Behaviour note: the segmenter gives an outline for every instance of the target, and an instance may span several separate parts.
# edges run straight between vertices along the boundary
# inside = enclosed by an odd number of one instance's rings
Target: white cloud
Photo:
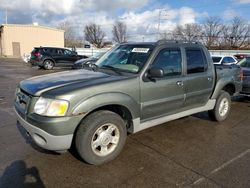
[[[138,1],[130,0],[111,0],[107,1],[99,0],[59,0],[61,1],[55,0],[10,0],[1,0],[0,7],[0,9],[19,10],[26,10],[47,11],[52,12],[56,14],[66,14],[73,13],[77,11],[88,11],[93,10],[104,11],[108,11],[116,9],[125,9],[129,10],[138,8],[142,7],[148,3],[148,0],[136,0]]]
[[[230,20],[236,16],[237,16],[237,12],[234,10],[230,8],[226,10],[225,10],[223,14],[224,19],[226,20]]]
[[[159,12],[161,12],[160,17],[160,29],[159,27],[160,33],[172,31],[177,24],[181,24],[194,23],[197,17],[205,16],[204,14],[200,14],[196,12],[192,9],[187,7],[183,7],[179,9],[173,9],[166,5],[164,9],[157,9],[138,12],[134,11],[127,11],[119,16],[110,16],[110,13],[106,11],[92,12],[93,13],[88,12],[82,13],[78,15],[73,15],[66,17],[63,21],[67,20],[75,25],[78,31],[79,35],[83,35],[83,30],[85,25],[89,23],[93,22],[101,26],[101,28],[105,31],[110,41],[112,38],[111,33],[113,24],[117,20],[122,21],[126,23],[129,37],[129,40],[133,40],[140,41],[144,40],[147,41],[153,41],[157,39],[158,33],[159,16]]]
[[[106,33],[109,39],[111,39],[112,24],[117,20],[124,21],[127,25],[128,34],[132,37],[131,38],[136,40],[139,35],[141,41],[143,35],[146,42],[151,36],[156,36],[158,32],[159,16],[159,12],[161,12],[160,17],[160,32],[172,30],[176,24],[194,23],[197,17],[201,17],[205,15],[198,13],[191,8],[187,7],[183,7],[174,9],[166,4],[161,6],[161,9],[152,7],[152,0],[111,0],[107,1],[99,0],[61,0],[60,2],[56,0],[1,0],[0,10],[6,8],[18,19],[18,23],[21,23],[22,18],[26,20],[22,23],[33,22],[37,22],[42,25],[55,26],[64,21],[70,21],[78,34],[82,37],[83,31],[85,25],[92,22],[99,24]],[[147,6],[152,9],[147,10],[143,9]],[[27,13],[22,17],[22,12]]]
[[[249,4],[250,2],[250,0],[235,0],[236,3],[245,4]]]
[[[157,36],[158,31],[159,19],[159,14],[160,16],[160,25],[159,30],[160,32],[164,32],[173,30],[176,25],[179,24],[183,25],[184,24],[190,23],[194,23],[197,16],[202,14],[200,14],[196,13],[193,9],[187,7],[183,7],[179,9],[172,9],[169,7],[167,7],[163,9],[155,9],[151,11],[146,11],[141,13],[129,12],[128,12],[124,14],[120,17],[120,20],[124,21],[128,26],[130,33],[135,35],[139,33],[144,34],[149,34],[149,36],[152,32],[152,35]]]
[[[114,0],[105,1],[101,0],[90,0],[89,3],[89,7],[91,7],[97,10],[105,11],[117,9],[127,9],[129,10],[138,8],[142,7],[148,3],[148,0]]]
[[[196,16],[199,15],[191,8],[187,7],[183,7],[179,9],[178,13],[180,17],[179,20],[179,24],[182,25],[190,23],[194,23],[195,21]]]

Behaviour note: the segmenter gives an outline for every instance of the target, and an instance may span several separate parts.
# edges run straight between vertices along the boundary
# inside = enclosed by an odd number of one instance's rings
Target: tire
[[[208,111],[209,116],[212,120],[220,122],[221,121],[225,120],[228,116],[230,112],[231,106],[231,97],[229,93],[224,91],[222,91],[218,97],[216,101],[216,102],[215,106],[213,110]]]
[[[50,60],[45,60],[43,64],[44,69],[49,70],[53,69],[54,65],[54,62]]]
[[[126,139],[127,135],[127,131],[123,119],[119,115],[113,112],[109,111],[98,111],[91,114],[87,117],[83,121],[78,128],[76,133],[75,142],[76,149],[81,158],[86,162],[90,164],[97,165],[110,161],[114,159],[118,156],[125,144]]]

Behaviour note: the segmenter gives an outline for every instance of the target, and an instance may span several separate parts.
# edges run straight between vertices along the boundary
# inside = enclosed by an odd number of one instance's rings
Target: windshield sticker
[[[132,52],[139,53],[148,53],[149,49],[150,48],[133,48]]]

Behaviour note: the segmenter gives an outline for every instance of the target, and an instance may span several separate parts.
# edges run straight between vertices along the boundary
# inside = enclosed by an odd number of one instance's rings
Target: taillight
[[[240,66],[240,80],[243,81],[243,76],[244,78],[243,71],[243,70]]]
[[[34,53],[35,58],[36,57],[40,57],[41,55],[41,53],[37,52],[38,53]]]

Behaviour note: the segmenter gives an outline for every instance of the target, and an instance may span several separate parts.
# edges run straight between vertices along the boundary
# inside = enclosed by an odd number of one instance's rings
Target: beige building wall
[[[2,55],[9,56],[14,56],[13,51],[16,51],[14,52],[16,55],[19,50],[19,44],[20,46],[20,55],[28,54],[32,51],[34,47],[44,46],[57,47],[64,47],[64,31],[47,27],[31,25],[16,25],[9,24],[5,25],[2,25],[1,29],[2,29],[0,42],[2,42],[0,46],[1,48],[2,46]],[[0,52],[1,54],[1,49]]]

